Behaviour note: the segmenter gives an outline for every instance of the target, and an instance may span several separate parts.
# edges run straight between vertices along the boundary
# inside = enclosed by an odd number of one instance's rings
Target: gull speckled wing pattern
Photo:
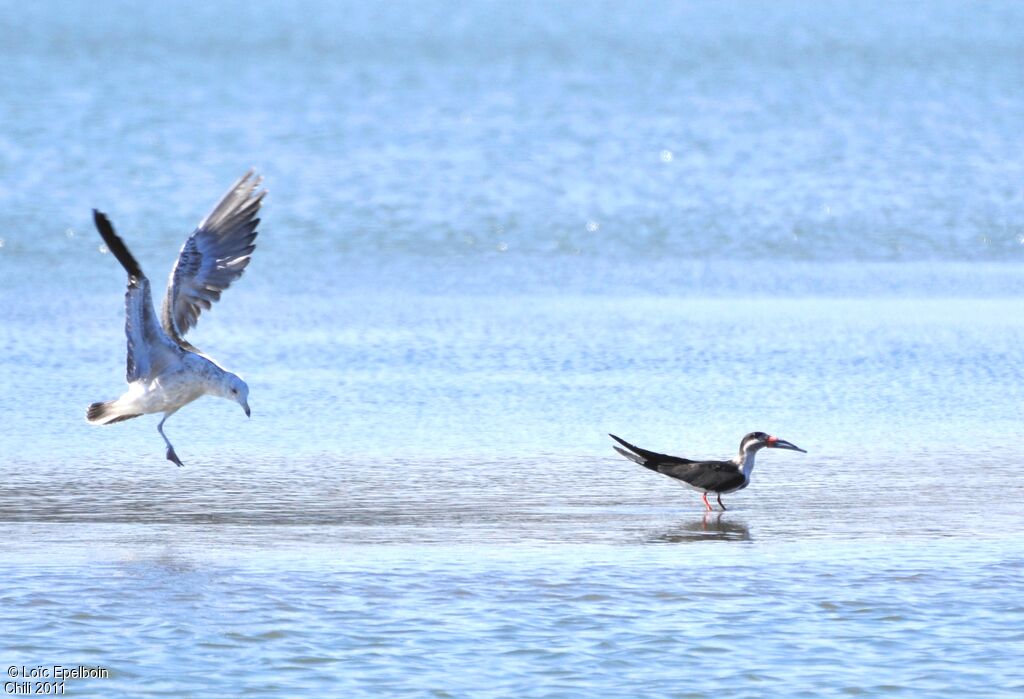
[[[185,242],[170,276],[161,314],[161,323],[167,335],[183,348],[195,350],[183,337],[197,322],[200,314],[220,298],[222,292],[241,276],[251,259],[259,222],[258,213],[266,190],[258,190],[263,180],[250,170],[236,182]]]

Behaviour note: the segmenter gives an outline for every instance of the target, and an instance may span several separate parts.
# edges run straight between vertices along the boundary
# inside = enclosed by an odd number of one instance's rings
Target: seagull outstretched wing
[[[122,265],[128,274],[128,287],[125,298],[126,306],[125,330],[127,342],[126,369],[126,379],[129,383],[142,379],[150,379],[170,363],[176,361],[179,350],[170,340],[157,322],[150,292],[150,283],[136,260],[104,214],[94,209],[94,222],[108,249]]]
[[[184,348],[194,350],[182,337],[196,324],[203,309],[209,309],[220,297],[222,292],[241,276],[251,259],[259,221],[258,214],[266,190],[259,190],[262,179],[250,171],[237,181],[185,242],[170,276],[161,314],[161,323],[167,335]]]

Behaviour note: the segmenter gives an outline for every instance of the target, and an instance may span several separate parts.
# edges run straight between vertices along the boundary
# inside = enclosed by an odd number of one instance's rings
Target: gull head
[[[230,400],[237,402],[243,409],[248,418],[252,414],[247,401],[249,389],[246,383],[240,378],[234,374],[226,373],[223,389],[221,396]]]

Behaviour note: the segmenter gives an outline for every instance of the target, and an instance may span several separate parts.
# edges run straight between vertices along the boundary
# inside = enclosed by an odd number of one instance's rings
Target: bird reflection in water
[[[701,519],[678,524],[669,530],[655,535],[651,539],[651,543],[674,543],[715,540],[748,541],[752,540],[749,528],[744,522],[725,517],[723,512],[711,512],[705,511]]]

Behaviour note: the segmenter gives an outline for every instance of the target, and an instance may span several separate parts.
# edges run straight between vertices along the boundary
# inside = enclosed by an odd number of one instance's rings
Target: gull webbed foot
[[[177,465],[178,467],[182,467],[184,465],[178,457],[175,452],[174,447],[168,447],[166,454],[167,460],[171,461]]]

